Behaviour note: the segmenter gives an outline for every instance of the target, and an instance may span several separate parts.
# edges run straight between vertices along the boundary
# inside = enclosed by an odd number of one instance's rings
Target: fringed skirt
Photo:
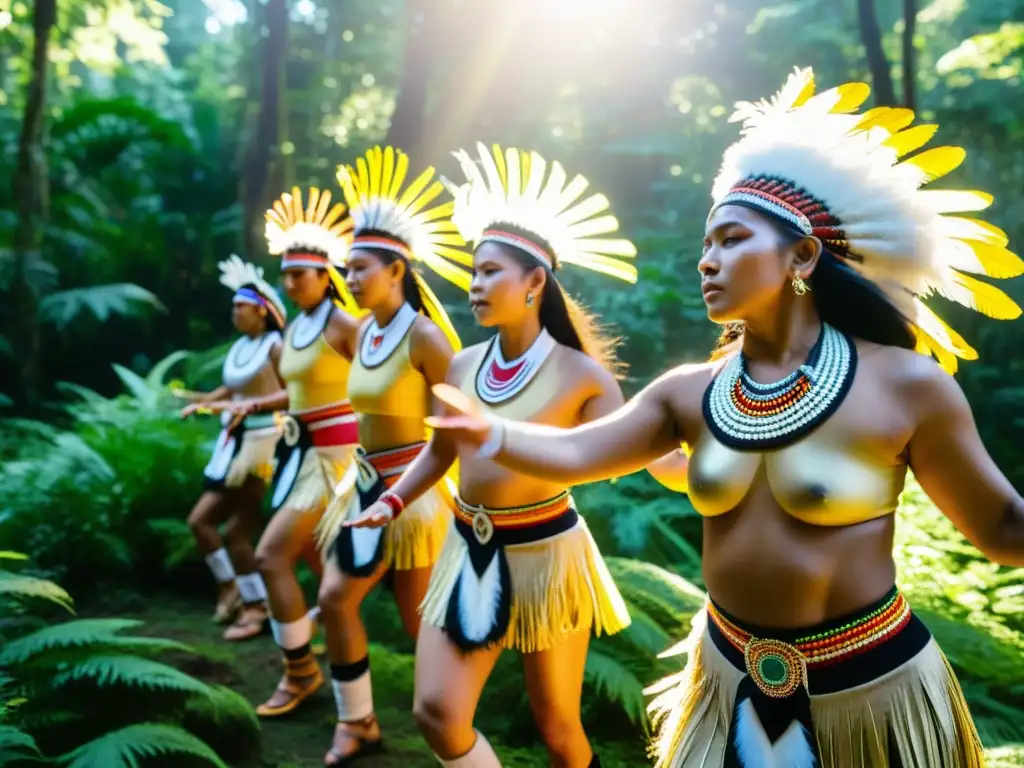
[[[494,645],[529,653],[547,650],[573,632],[593,630],[598,634],[613,634],[630,625],[628,610],[582,517],[578,515],[568,491],[547,502],[513,509],[490,509],[469,505],[457,498],[455,526],[449,534],[420,609],[425,622],[443,630],[464,652]]]
[[[287,414],[281,418],[281,438],[278,444],[271,505],[273,511],[285,508],[305,512],[324,508],[333,496],[335,488],[351,465],[358,438],[356,418],[348,401],[343,401],[325,407]]]
[[[391,487],[425,447],[424,442],[369,454],[359,447],[352,466],[338,486],[337,491],[318,527],[318,539],[322,547],[337,557],[338,566],[343,573],[356,577],[369,577],[383,564],[389,569],[410,570],[432,566],[437,560],[451,522],[452,497],[447,479],[406,506],[398,517],[382,528],[351,528],[342,526],[343,521],[357,517]]]
[[[858,613],[800,631],[767,630],[742,623],[710,602],[706,610],[695,617],[690,637],[672,651],[689,653],[686,669],[648,690],[658,695],[650,707],[659,734],[655,747],[658,768],[712,768],[738,766],[751,768],[978,768],[984,764],[981,745],[955,674],[930,634],[895,588],[883,599]]]
[[[241,487],[250,475],[256,477],[265,482],[269,482],[273,473],[273,459],[279,432],[273,414],[255,414],[245,418],[242,424],[229,431],[226,424],[219,434],[211,457],[204,470],[204,485],[209,490],[231,489]],[[222,423],[230,421],[230,416],[225,413],[222,418]]]

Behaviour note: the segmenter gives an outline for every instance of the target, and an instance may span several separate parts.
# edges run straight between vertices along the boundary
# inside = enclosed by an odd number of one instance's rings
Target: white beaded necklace
[[[296,350],[305,349],[317,339],[327,326],[334,306],[332,298],[328,296],[311,312],[300,314],[293,323],[293,329],[291,333],[291,346]]]
[[[834,412],[845,398],[854,379],[857,361],[856,348],[848,336],[824,323],[822,331],[805,364],[780,381],[768,384],[756,383],[747,373],[742,352],[729,360],[704,393],[703,406],[705,422],[715,438],[727,446],[742,450],[778,448],[796,441],[817,427]]]
[[[546,329],[542,328],[540,333],[527,350],[517,358],[506,362],[501,351],[500,339],[497,335],[493,338],[487,353],[478,368],[476,379],[476,393],[483,402],[494,405],[511,399],[520,393],[530,382],[557,344]]]
[[[373,368],[380,365],[390,357],[412,326],[418,314],[408,303],[404,303],[383,329],[379,327],[375,318],[371,319],[363,335],[359,353],[361,362],[365,368]]]
[[[242,389],[263,367],[266,363],[273,344],[281,339],[280,333],[275,330],[254,338],[243,336],[236,340],[230,349],[224,361],[222,372],[222,378],[224,385],[231,389],[236,390]]]

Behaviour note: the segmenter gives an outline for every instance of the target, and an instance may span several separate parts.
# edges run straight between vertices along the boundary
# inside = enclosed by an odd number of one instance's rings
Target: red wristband
[[[392,511],[392,519],[396,519],[402,512],[405,506],[403,500],[396,494],[390,491],[388,491],[380,496],[378,500],[388,505]]]

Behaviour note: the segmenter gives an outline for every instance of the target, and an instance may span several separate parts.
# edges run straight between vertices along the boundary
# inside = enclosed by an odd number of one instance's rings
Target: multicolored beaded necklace
[[[546,329],[542,328],[539,335],[522,355],[511,361],[506,361],[501,351],[499,336],[494,337],[487,352],[478,369],[476,380],[476,391],[479,398],[487,404],[494,405],[510,400],[521,392],[533,378],[556,346],[556,342]]]
[[[857,361],[856,349],[850,337],[824,323],[820,334],[805,363],[787,377],[774,383],[762,384],[751,379],[746,370],[746,361],[741,352],[730,360],[705,391],[703,409],[705,421],[715,438],[726,446],[740,450],[751,450],[777,448],[795,442],[816,428],[836,410],[847,394],[854,378]]]

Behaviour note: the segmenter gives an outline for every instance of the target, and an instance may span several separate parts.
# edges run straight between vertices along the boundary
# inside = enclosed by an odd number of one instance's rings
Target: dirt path
[[[220,629],[209,620],[207,605],[170,599],[149,602],[142,616],[145,634],[176,639],[191,645],[199,655],[168,660],[204,681],[228,686],[254,704],[264,700],[277,684],[281,669],[278,652],[269,635],[244,643],[227,643],[220,639]],[[387,644],[370,646],[375,702],[388,750],[382,755],[357,763],[372,768],[436,768],[437,764],[417,730],[411,716],[413,677],[412,644],[399,633],[395,616],[394,627],[389,620],[374,622],[385,625],[373,634]],[[323,756],[328,748],[336,711],[327,685],[295,713],[285,718],[262,721],[262,757],[240,764],[234,768],[311,768],[322,765]],[[498,751],[506,768],[542,768],[548,765],[546,752],[540,745],[530,746],[531,740],[513,746],[502,742],[501,733],[531,734],[529,711],[521,700],[521,686],[514,656],[505,654],[480,707],[478,724]],[[608,734],[607,724],[587,724],[606,768],[620,768],[647,765],[642,745],[631,740],[625,743],[607,742],[598,734]]]

